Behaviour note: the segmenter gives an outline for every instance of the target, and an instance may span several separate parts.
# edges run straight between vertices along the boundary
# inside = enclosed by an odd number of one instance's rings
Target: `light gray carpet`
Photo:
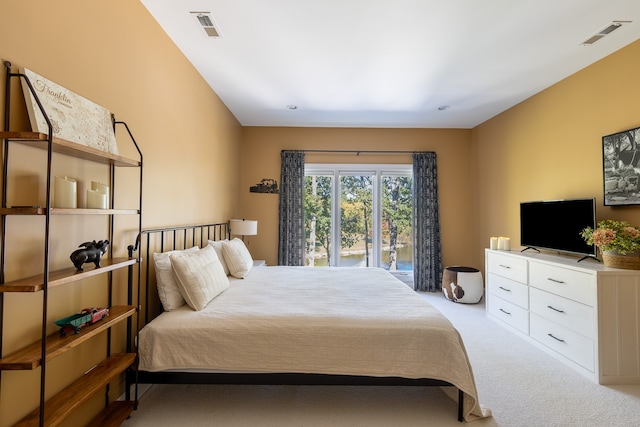
[[[257,386],[191,385],[154,385],[141,397],[139,409],[124,423],[123,427],[162,426],[371,426],[459,426],[456,417],[456,404],[438,388],[414,387]],[[466,305],[449,302],[439,294],[425,293],[425,297],[453,322],[463,336],[474,371],[481,404],[493,411],[493,417],[472,422],[473,427],[498,426],[627,426],[640,425],[640,386],[600,386],[486,318],[484,304]]]

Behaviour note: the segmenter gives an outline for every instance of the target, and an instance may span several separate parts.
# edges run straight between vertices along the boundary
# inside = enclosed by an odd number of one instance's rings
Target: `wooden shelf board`
[[[134,160],[69,141],[55,137],[53,137],[52,151],[58,153],[96,162],[110,164],[123,167],[136,167],[140,166],[140,161]],[[48,147],[48,135],[43,133],[33,132],[0,132],[0,138],[9,140],[33,147],[46,150]]]
[[[50,272],[49,277],[48,288],[51,288],[80,280],[107,272],[119,269],[136,263],[138,259],[130,258],[116,258],[112,259],[101,259],[101,267],[97,268],[88,263],[83,266],[84,271],[77,271],[74,267],[56,271]],[[0,286],[0,293],[5,292],[37,292],[42,290],[44,286],[44,275],[40,275],[8,282]]]
[[[124,353],[120,354],[114,354],[99,364],[93,369],[45,402],[45,409],[44,424],[47,426],[54,426],[58,425],[75,410],[87,401],[95,394],[101,390],[116,377],[134,363],[136,358],[136,353]],[[40,408],[37,408],[16,424],[16,426],[37,426],[39,423]]]
[[[20,207],[18,208],[0,208],[0,214],[5,215],[45,215],[45,208],[39,207]]]
[[[136,306],[121,305],[123,306],[114,306],[110,308],[109,316],[95,324],[86,326],[78,334],[68,333],[64,336],[58,332],[52,334],[47,337],[47,353],[46,360],[48,361],[60,355],[66,351],[81,344],[90,338],[109,328],[133,315],[136,311]],[[41,342],[39,341],[1,359],[0,360],[0,370],[32,370],[41,365]]]
[[[135,408],[135,401],[113,401],[103,411],[88,424],[89,426],[102,427],[118,427],[131,415]]]
[[[57,215],[94,215],[117,214],[138,214],[140,210],[134,209],[86,209],[88,208],[71,209],[53,208],[51,211],[52,214]]]
[[[77,208],[73,209],[69,208],[51,208],[50,211],[51,215],[109,215],[113,214],[118,215],[132,215],[139,214],[139,209],[97,209]],[[45,215],[46,211],[46,208],[40,207],[28,207],[30,208],[21,207],[15,208],[11,207],[9,208],[0,208],[0,215]]]

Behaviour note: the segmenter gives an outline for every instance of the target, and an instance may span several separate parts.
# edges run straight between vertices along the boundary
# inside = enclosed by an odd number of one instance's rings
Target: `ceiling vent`
[[[208,37],[219,38],[222,36],[216,24],[212,17],[210,12],[190,12],[194,17],[200,26]]]
[[[586,40],[581,43],[584,45],[589,45],[593,44],[602,38],[610,34],[614,31],[621,27],[623,24],[627,24],[632,21],[614,21],[606,27],[590,37]]]

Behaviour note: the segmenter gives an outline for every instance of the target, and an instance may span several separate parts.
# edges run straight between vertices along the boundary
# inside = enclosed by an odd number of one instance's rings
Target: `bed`
[[[198,383],[263,384],[434,385],[457,390],[458,419],[468,421],[488,415],[479,405],[473,374],[461,337],[449,321],[423,298],[383,269],[284,267],[250,267],[243,278],[228,277],[229,285],[209,302],[196,310],[185,304],[155,316],[147,309],[145,325],[138,334],[139,367],[136,376],[137,383]],[[153,253],[182,250],[194,246],[202,247],[228,238],[225,223],[174,228],[147,230],[138,239],[142,258],[149,260]],[[153,274],[147,261],[144,283],[147,308],[153,298]]]

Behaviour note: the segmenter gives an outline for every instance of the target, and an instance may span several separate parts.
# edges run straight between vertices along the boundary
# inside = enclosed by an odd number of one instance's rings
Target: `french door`
[[[340,266],[381,267],[391,270],[412,270],[412,199],[411,195],[412,165],[346,165],[306,164],[305,169],[305,202],[306,266]]]

